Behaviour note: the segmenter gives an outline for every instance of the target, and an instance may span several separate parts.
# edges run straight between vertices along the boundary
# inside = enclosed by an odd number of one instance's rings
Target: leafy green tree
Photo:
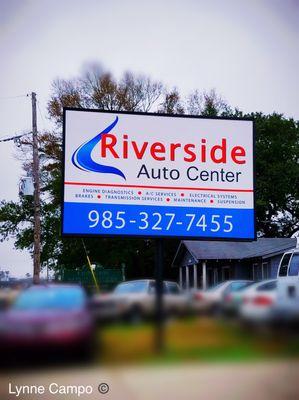
[[[299,123],[291,119],[287,119],[282,115],[275,113],[268,115],[263,115],[262,112],[248,115],[254,119],[256,126],[256,191],[257,227],[260,236],[271,237],[286,237],[294,235],[299,229]]]

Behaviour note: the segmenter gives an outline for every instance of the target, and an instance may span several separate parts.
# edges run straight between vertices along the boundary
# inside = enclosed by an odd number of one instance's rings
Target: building
[[[179,269],[179,278],[180,286],[185,289],[196,288],[206,288],[226,280],[233,279],[249,279],[258,280],[276,277],[279,264],[282,255],[285,251],[295,249],[298,241],[294,238],[261,238],[251,242],[235,242],[213,241],[181,241],[173,261],[172,266]]]

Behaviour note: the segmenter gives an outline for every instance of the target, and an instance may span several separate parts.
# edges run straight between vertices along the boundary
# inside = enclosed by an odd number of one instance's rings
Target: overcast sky
[[[20,96],[33,91],[37,91],[40,111],[38,115],[39,130],[49,127],[46,111],[46,104],[50,94],[51,83],[56,77],[69,78],[79,75],[85,63],[98,61],[117,76],[127,70],[148,75],[165,83],[170,87],[176,86],[185,94],[196,88],[200,90],[215,88],[231,105],[247,111],[279,112],[299,120],[299,86],[298,73],[299,51],[299,0],[224,0],[145,1],[97,0],[0,0],[0,137],[29,130],[31,123],[30,97],[6,98],[12,96]],[[14,156],[15,152],[13,143],[0,143],[0,199],[17,200],[19,179],[22,174],[19,163]],[[27,253],[13,250],[13,241],[0,244],[0,267],[10,269],[13,276],[20,276],[32,271],[32,261]]]

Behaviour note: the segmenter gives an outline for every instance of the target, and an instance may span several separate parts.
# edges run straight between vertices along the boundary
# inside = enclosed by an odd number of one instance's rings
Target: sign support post
[[[160,353],[163,349],[164,345],[164,319],[163,296],[163,239],[157,238],[155,245],[155,277],[156,283],[155,320],[156,325],[155,338],[155,348],[156,352]]]

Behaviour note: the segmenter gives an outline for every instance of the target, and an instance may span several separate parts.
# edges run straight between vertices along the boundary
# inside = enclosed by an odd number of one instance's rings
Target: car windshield
[[[84,304],[85,298],[84,292],[78,288],[40,288],[42,289],[37,289],[25,291],[19,295],[12,307],[12,309],[17,310],[27,311],[34,310],[68,310],[82,308]]]
[[[259,291],[271,291],[276,289],[277,287],[277,281],[275,280],[271,280],[273,281],[268,281],[257,285],[256,290]]]
[[[254,285],[252,284],[256,282],[240,282],[239,285],[236,285],[232,287],[231,291],[235,292],[239,292],[244,290],[248,288],[249,286]]]
[[[226,280],[225,282],[222,282],[218,284],[207,289],[207,291],[215,291],[221,288],[222,287],[223,287],[227,284]]]
[[[131,281],[133,282],[122,283],[117,286],[114,291],[114,293],[119,294],[133,293],[137,293],[146,292],[148,288],[148,282],[146,281]]]

